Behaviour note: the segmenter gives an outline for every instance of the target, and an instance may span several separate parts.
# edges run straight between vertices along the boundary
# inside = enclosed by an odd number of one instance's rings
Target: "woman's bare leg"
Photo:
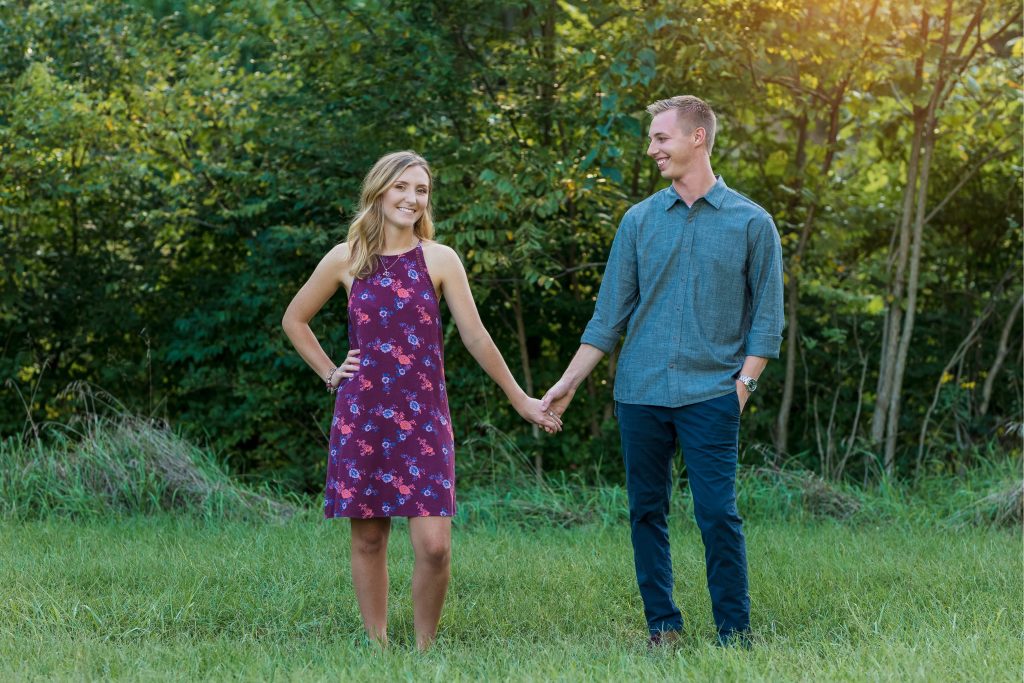
[[[451,543],[451,517],[414,517],[409,520],[410,535],[415,557],[412,591],[414,614],[414,625],[418,650],[427,650],[435,638],[450,577]]]
[[[391,525],[390,518],[351,519],[351,568],[354,588],[365,628],[369,637],[384,647],[387,643],[387,607],[389,580],[387,562],[387,546]]]

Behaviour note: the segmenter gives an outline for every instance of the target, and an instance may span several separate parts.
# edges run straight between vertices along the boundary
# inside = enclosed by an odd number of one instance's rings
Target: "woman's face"
[[[411,229],[423,214],[428,204],[430,188],[430,179],[425,169],[420,166],[410,166],[394,181],[381,197],[383,216],[386,223],[398,229]]]

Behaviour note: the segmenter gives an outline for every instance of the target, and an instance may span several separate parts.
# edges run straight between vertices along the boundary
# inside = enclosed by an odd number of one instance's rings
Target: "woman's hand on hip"
[[[343,363],[336,369],[331,378],[331,386],[335,388],[344,380],[346,380],[354,376],[360,368],[359,349],[350,349]]]

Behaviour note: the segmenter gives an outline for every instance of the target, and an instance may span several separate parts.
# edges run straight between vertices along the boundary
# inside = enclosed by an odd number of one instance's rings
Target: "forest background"
[[[864,0],[647,0],[643,2],[246,0],[242,2],[0,0],[0,291],[0,433],[7,436],[74,419],[85,386],[113,395],[128,411],[160,418],[221,454],[237,474],[310,492],[321,488],[330,396],[289,345],[279,326],[284,308],[324,253],[345,236],[365,170],[383,153],[411,147],[434,165],[438,238],[463,256],[484,322],[524,388],[539,396],[561,375],[589,319],[612,238],[626,208],[664,185],[646,149],[646,103],[675,94],[697,94],[715,106],[721,124],[712,161],[716,173],[773,214],[785,249],[787,326],[781,359],[770,364],[743,421],[744,462],[809,468],[826,479],[871,482],[887,477],[956,476],[983,459],[1019,457],[1022,431],[1022,35],[1020,2]],[[518,454],[522,468],[571,473],[587,481],[620,481],[623,475],[612,408],[615,355],[598,367],[569,408],[564,434],[550,438],[524,425],[462,347],[447,315],[446,362],[463,481],[481,481],[494,472],[495,453]],[[345,304],[340,295],[313,321],[314,329],[335,361],[346,353]]]

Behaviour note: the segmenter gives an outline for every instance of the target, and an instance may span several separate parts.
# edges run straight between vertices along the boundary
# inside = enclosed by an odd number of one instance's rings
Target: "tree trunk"
[[[935,142],[934,135],[931,130],[934,126],[934,117],[930,112],[924,121],[922,165],[919,178],[918,195],[911,248],[910,271],[907,287],[906,308],[896,356],[893,365],[892,380],[889,397],[888,413],[886,417],[886,435],[884,457],[884,467],[886,474],[891,476],[895,470],[895,451],[902,401],[902,387],[906,366],[906,362],[913,333],[920,272],[920,262],[930,166]]]
[[[895,363],[900,337],[905,271],[908,258],[911,229],[911,220],[920,154],[922,125],[918,122],[915,126],[908,168],[908,177],[905,189],[901,220],[898,229],[898,249],[895,261],[896,272],[890,284],[887,310],[875,405],[871,426],[871,441],[875,444],[881,443],[884,437],[894,374]]]
[[[982,391],[982,402],[978,413],[983,416],[987,414],[996,378],[1001,370],[1010,349],[1009,342],[1010,335],[1024,304],[1024,297],[1019,297],[1003,327],[997,352],[996,357],[985,379]]]
[[[947,0],[945,12],[936,80],[927,107],[918,110],[921,115],[916,118],[916,134],[920,142],[921,152],[917,183],[916,200],[913,213],[913,231],[903,324],[900,330],[896,356],[892,361],[892,378],[888,397],[888,409],[885,418],[885,443],[883,463],[886,474],[890,476],[895,473],[895,455],[902,401],[902,387],[916,314],[916,303],[920,274],[920,262],[927,203],[930,169],[935,143],[935,131],[938,110],[948,93],[947,86],[950,37],[952,21],[952,0]],[[922,30],[927,44],[928,13],[924,10],[922,18]],[[898,328],[894,325],[890,332],[895,332]]]
[[[515,318],[517,339],[520,353],[520,360],[523,373],[524,389],[529,396],[534,396],[534,386],[527,342],[521,299],[520,283],[516,282],[514,286],[514,292],[513,309]],[[536,477],[541,480],[543,476],[543,456],[540,449],[534,449],[534,465]],[[538,425],[533,424],[531,428],[531,434],[535,440],[539,440],[540,434]]]
[[[895,274],[890,284],[881,355],[875,405],[871,426],[871,443],[881,444],[886,433],[886,420],[890,412],[890,401],[900,338],[903,309],[903,292],[906,266],[909,255],[912,217],[917,184],[922,140],[924,111],[916,108],[914,119],[914,129],[907,171],[908,175],[903,197],[902,210],[898,232],[898,248],[895,260]],[[920,88],[923,77],[925,54],[923,49],[916,62],[915,77],[915,90]],[[921,41],[927,42],[929,24],[928,13],[924,11],[921,24]]]
[[[809,206],[801,232],[796,252],[791,260],[789,275],[787,302],[787,336],[786,369],[782,401],[776,423],[775,445],[778,456],[785,456],[788,443],[788,424],[795,386],[796,361],[799,342],[799,283],[802,272],[802,264],[812,235],[819,199],[816,197]],[[829,117],[829,129],[825,145],[825,155],[820,168],[820,177],[827,179],[835,156],[838,138],[840,110],[849,81],[844,79],[837,87],[831,98]]]
[[[795,372],[796,366],[798,322],[797,309],[798,297],[796,280],[791,271],[787,299],[787,315],[786,362],[782,396],[776,421],[775,440],[775,449],[778,456],[784,456],[788,450],[788,427],[795,387]],[[798,205],[803,185],[804,169],[806,162],[806,146],[808,119],[802,114],[799,118],[798,136],[795,157],[797,176],[795,191],[787,209],[787,215],[791,215]]]

